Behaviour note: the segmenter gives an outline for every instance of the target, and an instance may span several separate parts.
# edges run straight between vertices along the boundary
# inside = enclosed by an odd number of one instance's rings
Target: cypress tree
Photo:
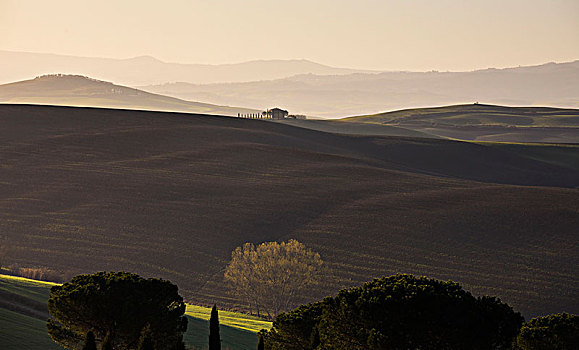
[[[86,337],[82,347],[82,350],[97,350],[95,338],[94,333],[91,331],[89,331],[86,335]]]
[[[209,350],[221,350],[221,344],[219,324],[218,313],[216,305],[214,305],[211,312],[210,322],[209,329]]]
[[[261,334],[259,334],[258,345],[257,349],[259,350],[263,350],[265,349],[264,346],[264,342],[263,335]]]
[[[146,325],[142,330],[138,345],[137,350],[154,350],[154,348],[151,329],[150,330],[150,325]]]

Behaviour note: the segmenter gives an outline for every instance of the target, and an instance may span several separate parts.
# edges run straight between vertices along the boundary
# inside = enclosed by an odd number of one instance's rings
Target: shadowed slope
[[[579,197],[576,189],[525,187],[516,185],[579,186],[578,171],[530,158],[496,147],[452,141],[385,137],[355,137],[318,132],[265,121],[165,113],[79,108],[0,105],[0,229],[13,243],[16,262],[76,272],[125,269],[145,275],[164,277],[176,283],[190,301],[244,307],[224,287],[221,275],[233,249],[243,243],[296,238],[320,252],[330,268],[321,284],[300,296],[300,302],[312,300],[373,277],[396,272],[409,272],[456,280],[475,293],[498,295],[528,316],[548,312],[577,311],[577,237]]]

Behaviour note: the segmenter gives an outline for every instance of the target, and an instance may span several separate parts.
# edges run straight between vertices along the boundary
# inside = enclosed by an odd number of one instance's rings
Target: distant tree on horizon
[[[263,310],[270,319],[276,316],[281,312],[289,310],[297,293],[305,287],[317,282],[317,278],[322,268],[323,262],[319,254],[309,249],[297,240],[292,239],[287,242],[268,242],[260,244],[256,248],[252,243],[247,243],[232,252],[232,258],[225,271],[225,279],[233,288],[241,296],[257,311],[258,316],[262,315]]]
[[[209,350],[221,350],[221,344],[220,331],[218,311],[216,305],[214,305],[211,311],[209,326]]]

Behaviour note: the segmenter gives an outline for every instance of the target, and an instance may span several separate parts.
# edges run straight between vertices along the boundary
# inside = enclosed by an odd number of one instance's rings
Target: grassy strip
[[[0,308],[0,349],[12,350],[21,349],[59,349],[60,347],[51,341],[46,331],[45,321],[24,315],[14,311]],[[221,336],[223,349],[240,350],[256,349],[257,339],[255,333],[264,328],[271,329],[271,323],[253,316],[227,311],[220,311]],[[48,298],[50,288],[58,283],[39,281],[21,277],[0,274],[0,290],[24,297],[28,299],[45,303]],[[184,336],[185,343],[195,349],[205,349],[207,344],[209,327],[208,322],[211,310],[210,308],[187,304],[186,314],[189,320],[188,330]]]
[[[220,324],[256,333],[263,329],[271,329],[272,323],[257,317],[228,311],[220,310],[219,313]],[[199,306],[187,304],[186,315],[204,320],[209,320],[211,311],[211,309]]]

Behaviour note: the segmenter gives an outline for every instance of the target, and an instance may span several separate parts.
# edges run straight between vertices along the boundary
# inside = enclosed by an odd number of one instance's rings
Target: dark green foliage
[[[101,350],[113,350],[113,343],[112,334],[109,332],[107,332],[105,336],[101,345]]]
[[[113,349],[134,349],[137,345],[144,327],[148,324],[157,349],[172,349],[180,342],[187,325],[187,320],[184,316],[185,306],[176,286],[170,282],[158,279],[144,279],[135,274],[123,272],[100,272],[92,275],[79,275],[61,286],[52,286],[48,303],[49,311],[52,317],[47,324],[48,331],[54,341],[68,348],[77,347],[88,331],[92,331],[97,339],[103,339],[107,336]]]
[[[137,350],[154,350],[155,348],[153,343],[152,334],[149,324],[142,330],[138,345]]]
[[[187,349],[184,342],[182,341],[180,342],[179,342],[175,345],[174,350],[187,350]]]
[[[517,349],[524,350],[570,350],[579,349],[579,316],[566,313],[561,313],[535,318],[524,324],[520,331],[516,341]]]
[[[211,312],[210,320],[209,325],[210,328],[209,333],[209,350],[221,350],[221,343],[219,323],[218,312],[215,304]]]
[[[82,350],[97,350],[95,338],[94,334],[92,331],[88,331],[90,332],[87,332],[84,343],[83,342]]]
[[[324,301],[316,303],[304,305],[286,313],[281,314],[275,318],[272,329],[268,332],[262,331],[265,343],[267,349],[283,350],[303,350],[314,349],[312,339],[319,339],[319,333],[317,337],[314,333],[319,331],[317,326],[321,319],[324,306],[332,299],[327,297]]]
[[[371,350],[424,349],[493,349],[509,347],[523,322],[522,316],[500,300],[490,297],[476,298],[453,282],[445,282],[408,275],[397,275],[368,282],[360,287],[341,291],[335,298],[327,298],[318,303],[306,305],[277,317],[270,332],[265,337],[267,349],[325,349]]]
[[[264,341],[263,336],[264,335],[260,334],[258,336],[258,343],[257,350],[262,350],[266,349],[264,347]]]

